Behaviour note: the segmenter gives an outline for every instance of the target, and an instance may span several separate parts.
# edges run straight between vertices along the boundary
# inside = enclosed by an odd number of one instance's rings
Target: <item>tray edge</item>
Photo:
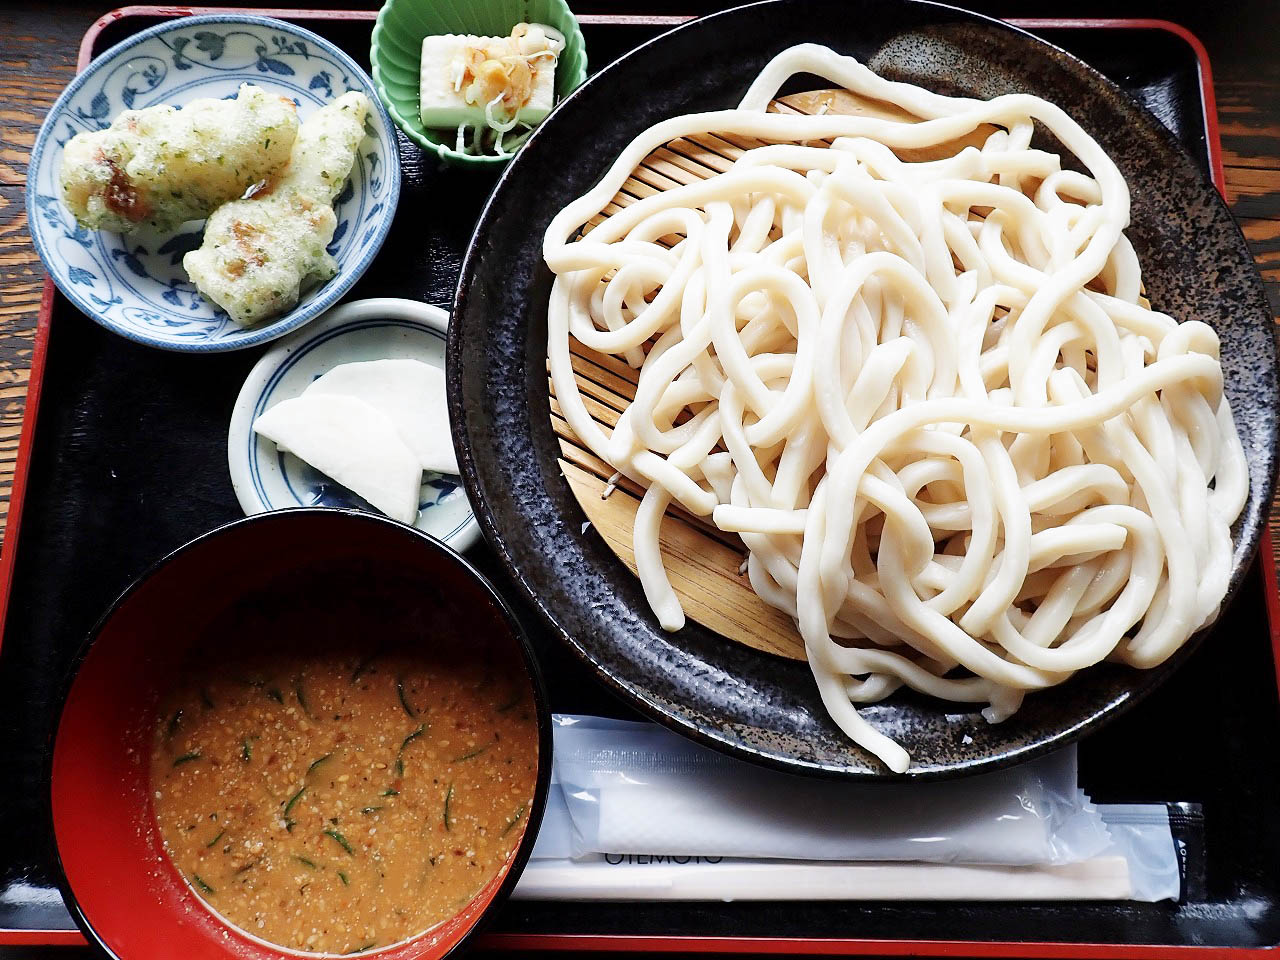
[[[927,941],[776,937],[700,937],[652,935],[530,934],[492,932],[476,937],[477,948],[504,951],[603,951],[670,953],[679,952],[831,955],[952,956],[958,952],[977,957],[1034,957],[1038,960],[1093,960],[1097,958],[1130,958],[1134,960],[1165,960],[1172,956],[1254,958],[1275,953],[1271,947],[1223,947],[1186,945],[987,941]],[[16,558],[31,450],[34,444],[55,288],[46,276],[34,339],[29,381],[0,558],[0,644],[3,636]],[[1024,29],[1159,29],[1176,35],[1190,46],[1196,58],[1211,178],[1221,194],[1225,183],[1216,101],[1208,52],[1193,32],[1169,20],[1142,18],[1009,18],[1007,22]],[[248,13],[285,19],[374,20],[376,11],[140,4],[115,8],[97,19],[85,33],[78,50],[77,73],[89,63],[97,37],[107,27],[123,19],[141,16],[188,16],[206,13]],[[1280,683],[1280,600],[1269,524],[1259,544],[1267,616],[1278,687]],[[0,928],[0,946],[73,946],[87,944],[79,930]],[[695,16],[585,15],[581,22],[597,25],[679,25]]]

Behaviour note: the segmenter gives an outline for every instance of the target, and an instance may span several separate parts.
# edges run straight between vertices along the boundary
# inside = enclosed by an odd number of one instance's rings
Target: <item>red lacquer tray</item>
[[[601,904],[509,903],[476,943],[479,948],[508,951],[1027,957],[1047,958],[1263,956],[1280,942],[1280,864],[1268,851],[1280,850],[1280,762],[1272,740],[1277,718],[1277,590],[1270,541],[1264,541],[1252,576],[1214,635],[1173,678],[1138,708],[1080,746],[1082,782],[1100,801],[1186,800],[1203,803],[1206,818],[1205,873],[1182,904],[947,904],[905,903]],[[46,282],[34,348],[27,406],[0,570],[0,765],[9,776],[0,785],[0,945],[73,945],[85,943],[60,903],[47,825],[44,749],[61,694],[65,664],[100,611],[151,561],[200,532],[239,515],[225,468],[225,429],[235,392],[260,351],[213,357],[182,357],[129,344],[88,322]],[[1223,181],[1212,83],[1207,55],[1195,36],[1165,21],[1053,19],[1016,22],[1094,65],[1152,107],[1220,186]],[[381,256],[350,296],[399,295],[449,305],[460,258],[494,176],[442,167],[401,139],[404,186],[399,216]],[[592,65],[601,66],[687,16],[581,16]],[[540,648],[557,710],[621,714],[625,711],[545,637]],[[107,13],[88,31],[80,48],[81,68],[96,53],[159,20],[205,12],[199,7],[133,6]],[[303,24],[338,43],[366,65],[373,12],[252,9]],[[502,586],[502,573],[481,546],[471,556]]]

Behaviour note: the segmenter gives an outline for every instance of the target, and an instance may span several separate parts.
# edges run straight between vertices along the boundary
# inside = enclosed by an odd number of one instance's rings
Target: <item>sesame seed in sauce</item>
[[[524,831],[503,828],[533,797],[538,736],[531,714],[496,710],[528,681],[518,663],[505,673],[488,658],[465,655],[450,644],[424,653],[421,644],[382,650],[353,683],[351,674],[370,654],[366,648],[291,651],[277,640],[283,632],[261,617],[225,634],[239,640],[196,646],[219,653],[160,704],[151,760],[154,806],[167,853],[184,876],[199,875],[192,889],[230,922],[280,946],[315,952],[346,953],[372,943],[395,943],[445,921],[508,862]],[[264,689],[294,690],[304,677],[308,710],[265,702]],[[166,737],[167,725],[180,707],[184,712],[180,737]],[[396,683],[412,693],[415,717],[406,716]],[[173,766],[175,757],[198,752],[202,760]],[[434,847],[447,836],[451,857]],[[243,758],[248,739],[253,737],[250,761]]]

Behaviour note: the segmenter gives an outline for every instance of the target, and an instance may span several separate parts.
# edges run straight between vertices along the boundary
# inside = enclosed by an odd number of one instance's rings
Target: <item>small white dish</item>
[[[125,337],[153,347],[184,352],[213,352],[240,349],[272,340],[307,323],[341,299],[372,262],[381,247],[395,215],[401,183],[399,152],[394,128],[368,76],[343,50],[307,29],[275,19],[242,13],[179,17],[149,28],[100,54],[68,86],[50,110],[35,140],[27,181],[26,204],[31,237],[47,271],[62,293],[92,320]],[[182,268],[183,253],[200,245],[204,223],[190,222],[172,235],[143,230],[127,235],[81,228],[63,203],[58,180],[64,145],[75,134],[105,128],[121,111],[165,104],[180,106],[196,98],[233,96],[245,81],[296,101],[300,120],[347,91],[363,91],[375,104],[350,179],[334,205],[338,223],[328,248],[340,268],[334,278],[305,292],[293,310],[251,327],[238,327],[223,310],[200,296]]]
[[[228,435],[228,464],[236,497],[247,516],[275,509],[304,506],[350,507],[379,513],[363,500],[292,455],[280,452],[272,442],[253,433],[254,419],[276,403],[299,394],[319,376],[341,363],[382,359],[417,359],[444,370],[445,341],[449,319],[447,312],[429,304],[397,298],[375,298],[348,303],[338,307],[283,340],[264,355],[253,368],[242,387],[233,410]],[[475,542],[479,529],[459,477],[425,472],[416,527],[461,552]]]

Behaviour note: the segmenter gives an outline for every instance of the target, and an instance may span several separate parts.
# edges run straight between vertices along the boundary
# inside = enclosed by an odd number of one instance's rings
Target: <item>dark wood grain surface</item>
[[[28,156],[44,114],[74,73],[79,40],[95,19],[108,9],[108,0],[57,2],[0,0],[0,526],[6,518],[26,395],[33,338],[44,276],[28,235],[22,196]],[[1267,288],[1273,311],[1280,320],[1280,57],[1275,53],[1280,34],[1280,1],[1260,0],[1242,3],[1181,4],[1148,0],[1006,2],[965,4],[988,14],[1007,17],[1160,17],[1186,25],[1205,43],[1212,63],[1226,169],[1226,197],[1249,243]],[[699,12],[722,5],[711,0],[596,0],[573,5],[578,12]],[[329,3],[312,1],[305,7],[371,7],[369,0]],[[287,0],[276,0],[273,6],[289,6]]]

